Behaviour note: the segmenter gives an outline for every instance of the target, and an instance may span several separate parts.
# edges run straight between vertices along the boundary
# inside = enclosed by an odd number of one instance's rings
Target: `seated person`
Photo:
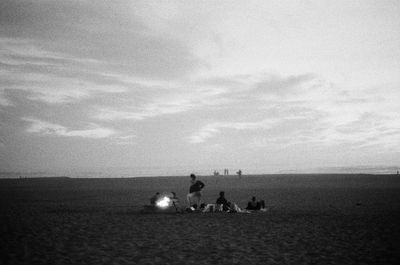
[[[169,200],[169,205],[170,207],[174,207],[177,213],[178,212],[183,212],[184,210],[184,209],[180,203],[178,198],[175,192],[172,191],[169,195],[168,198],[169,196],[170,202]]]
[[[160,193],[158,192],[156,192],[156,194],[150,198],[150,205],[155,206],[158,199],[159,199]]]
[[[172,191],[169,196],[169,198],[170,198],[172,202],[178,202],[178,198],[175,192]]]
[[[253,196],[251,201],[247,203],[249,204],[247,205],[246,209],[249,210],[258,210],[265,209],[265,204],[264,200],[258,201],[256,201],[256,197]]]
[[[260,210],[266,211],[268,209],[265,208],[265,204],[264,200],[261,200],[260,203]]]
[[[179,200],[175,192],[171,192],[169,197],[170,199],[171,205],[177,207],[175,208],[179,208]]]
[[[231,208],[229,206],[230,204],[224,196],[224,191],[222,191],[218,194],[220,195],[218,199],[217,197],[216,204],[218,205],[222,205],[222,209],[223,211],[227,211]]]

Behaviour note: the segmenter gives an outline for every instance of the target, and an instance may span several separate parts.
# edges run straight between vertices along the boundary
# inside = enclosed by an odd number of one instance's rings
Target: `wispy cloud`
[[[138,137],[135,135],[126,135],[122,136],[117,136],[113,137],[113,139],[117,145],[135,145],[137,142],[134,140]]]
[[[4,89],[3,91],[0,87],[0,107],[2,106],[4,107],[11,106],[13,105],[11,101],[5,96]]]
[[[314,74],[302,74],[304,75],[288,76],[282,76],[270,75],[263,78],[263,80],[255,84],[252,89],[252,93],[259,95],[266,95],[287,96],[292,96],[305,91],[300,91],[304,84],[311,81],[315,81],[316,77]],[[311,86],[306,86],[307,89]]]
[[[12,40],[0,38],[0,43],[4,47],[0,52],[0,63],[2,66],[0,73],[1,80],[0,85],[3,89],[14,90],[24,90],[30,93],[29,99],[55,104],[72,102],[87,98],[98,93],[118,93],[126,91],[129,85],[117,79],[106,75],[105,65],[97,60],[82,57],[78,57],[56,52],[50,52],[37,47],[35,42],[17,39]]]
[[[84,63],[97,64],[101,62],[97,60],[89,58],[75,57],[65,53],[59,52],[50,51],[37,47],[38,43],[32,40],[28,39],[20,38],[16,38],[0,37],[0,44],[2,48],[0,51],[0,60],[2,64],[12,66],[56,66],[62,64],[80,63]]]
[[[3,133],[4,135],[3,129],[4,125],[2,121],[0,121],[0,130],[1,128],[0,135],[0,147],[4,147],[5,145],[5,141],[4,137]]]
[[[365,112],[359,116],[356,120],[340,125],[336,126],[335,130],[337,131],[331,134],[331,137],[335,137],[337,141],[349,143],[349,146],[360,148],[377,145],[381,148],[398,148],[400,141],[400,122],[398,117],[392,117],[390,114],[388,115],[377,114],[369,112]]]
[[[185,85],[177,84],[172,85],[167,83],[163,84],[157,84],[156,89],[152,86],[143,88],[149,91],[141,100],[136,100],[132,105],[132,102],[125,102],[125,96],[118,100],[122,103],[117,106],[99,106],[93,116],[95,119],[111,121],[122,120],[131,120],[135,121],[166,115],[177,114],[193,110],[208,109],[218,107],[225,107],[226,110],[239,108],[250,101],[254,108],[259,107],[263,108],[263,105],[253,105],[258,101],[264,99],[262,95],[271,93],[269,90],[275,91],[281,89],[286,91],[281,93],[288,93],[289,89],[296,89],[305,82],[310,81],[314,77],[311,75],[280,77],[274,75],[258,74],[254,76],[249,75],[245,76],[222,77],[207,79],[201,79]],[[126,93],[126,97],[136,98],[136,94]],[[259,89],[260,83],[264,84],[263,89]]]
[[[29,133],[33,133],[41,135],[51,135],[65,137],[77,137],[97,139],[107,138],[116,134],[116,131],[112,129],[100,127],[94,124],[91,125],[88,129],[74,130],[69,129],[64,126],[44,121],[32,118],[23,118],[23,120],[31,123],[29,127],[25,130]]]
[[[219,122],[211,123],[203,127],[196,133],[189,137],[189,142],[194,144],[201,143],[205,142],[208,138],[210,138],[219,133],[224,129],[245,130],[254,130],[272,127],[270,126],[278,121],[275,119],[267,119],[269,120],[264,120],[257,122]]]
[[[214,106],[225,103],[227,100],[223,95],[227,93],[227,90],[222,88],[210,88],[194,87],[189,90],[187,88],[175,87],[159,90],[155,90],[150,94],[143,98],[143,102],[138,102],[136,107],[123,105],[116,107],[98,107],[96,113],[93,117],[99,120],[115,121],[118,120],[130,120],[137,121],[160,116],[176,114],[207,107]],[[134,98],[135,94],[130,97]]]
[[[194,107],[188,102],[183,100],[182,101],[168,102],[160,102],[147,104],[138,111],[127,111],[110,108],[100,108],[94,116],[94,118],[101,120],[142,120],[146,118],[156,117],[163,115],[174,114],[186,111]]]

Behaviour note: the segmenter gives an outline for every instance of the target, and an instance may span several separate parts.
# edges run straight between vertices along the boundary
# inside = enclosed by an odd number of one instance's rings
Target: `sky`
[[[233,172],[241,168],[244,173],[311,172],[322,168],[400,166],[400,1],[392,1],[294,1],[204,1],[1,0],[0,9],[0,171],[41,171],[64,172],[70,170],[132,169],[131,174],[159,175],[200,173],[229,168]]]

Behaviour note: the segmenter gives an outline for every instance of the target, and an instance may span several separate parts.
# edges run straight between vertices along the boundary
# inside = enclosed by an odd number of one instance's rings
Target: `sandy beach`
[[[156,191],[175,191],[182,202],[189,188],[189,177],[124,178],[114,179],[71,179],[67,178],[9,179],[0,180],[0,234],[1,264],[308,264],[397,264],[400,257],[400,229],[398,223],[400,219],[400,177],[393,175],[267,175],[261,176],[198,177],[206,184],[203,194],[205,202],[214,203],[219,191],[224,190],[227,198],[243,208],[252,195],[265,200],[268,212],[247,214],[229,213],[164,214],[144,214],[140,212],[143,206]]]

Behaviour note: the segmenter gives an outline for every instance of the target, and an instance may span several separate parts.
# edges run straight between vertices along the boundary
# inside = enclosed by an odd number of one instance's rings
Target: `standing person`
[[[193,198],[197,200],[196,201],[197,207],[200,207],[201,199],[201,191],[204,187],[206,185],[202,182],[198,180],[196,182],[196,178],[195,174],[191,174],[190,176],[191,180],[191,184],[188,195],[187,196],[188,207],[191,207],[191,201]]]

